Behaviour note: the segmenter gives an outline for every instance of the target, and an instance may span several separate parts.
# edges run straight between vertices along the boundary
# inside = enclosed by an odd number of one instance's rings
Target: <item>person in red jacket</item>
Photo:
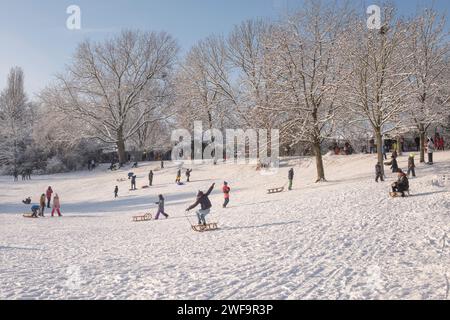
[[[51,196],[52,198],[53,191],[51,187],[52,186],[49,186],[46,192],[47,202],[47,208],[50,208]]]
[[[226,208],[229,203],[230,197],[230,187],[229,187],[227,182],[224,182],[224,185],[222,189],[224,194],[224,201],[223,208]]]

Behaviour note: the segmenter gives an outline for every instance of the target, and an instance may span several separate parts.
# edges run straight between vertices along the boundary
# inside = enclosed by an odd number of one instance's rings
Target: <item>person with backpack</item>
[[[149,180],[149,186],[152,186],[153,182],[153,178],[154,174],[152,170],[150,170],[148,178]]]
[[[187,212],[195,208],[199,205],[202,207],[196,212],[197,214],[199,225],[203,225],[206,226],[206,216],[210,213],[212,206],[212,205],[209,199],[209,195],[210,195],[215,186],[215,183],[213,183],[206,193],[199,191],[197,195],[196,202],[186,209]]]
[[[412,152],[409,156],[408,161],[408,169],[407,174],[409,178],[411,172],[413,177],[416,177],[415,166],[416,168],[414,158],[415,156]]]
[[[383,172],[382,171],[382,167],[380,163],[381,162],[378,162],[375,167],[376,176],[375,181],[378,183],[379,180],[381,180],[381,182],[384,182]]]
[[[52,198],[53,191],[51,187],[52,186],[49,186],[46,192],[47,202],[47,208],[50,208],[51,196]]]
[[[165,213],[164,204],[165,199],[164,199],[163,195],[160,194],[159,197],[159,201],[155,203],[158,205],[158,210],[156,215],[155,220],[158,220],[161,213],[164,217],[165,216],[166,219],[169,218],[169,215]]]
[[[224,201],[223,208],[226,208],[229,203],[230,197],[230,192],[231,188],[229,186],[227,182],[224,182],[223,188],[222,189],[224,196]]]
[[[293,186],[294,173],[294,169],[292,168],[291,168],[288,173],[289,187],[288,186],[289,191],[291,191]]]
[[[52,218],[54,215],[55,211],[57,212],[59,217],[63,217],[62,216],[60,209],[61,208],[60,203],[60,199],[58,195],[59,194],[55,194],[54,198],[53,199],[53,208],[51,214]]]
[[[46,195],[44,194],[42,194],[40,198],[40,205],[39,216],[44,217],[44,213],[46,205]]]

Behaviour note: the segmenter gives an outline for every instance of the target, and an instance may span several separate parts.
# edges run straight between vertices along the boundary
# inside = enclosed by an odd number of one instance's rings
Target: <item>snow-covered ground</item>
[[[35,177],[29,182],[12,182],[10,177],[0,177],[0,299],[299,299],[449,299],[450,257],[450,189],[432,186],[432,179],[450,173],[450,153],[435,153],[436,165],[419,165],[417,169],[418,178],[411,180],[412,197],[391,199],[388,195],[390,185],[396,177],[389,172],[387,182],[378,184],[374,182],[375,155],[325,156],[328,183],[314,184],[315,165],[312,159],[291,160],[296,171],[294,191],[267,196],[266,188],[285,185],[288,166],[283,167],[276,176],[262,176],[253,167],[228,165],[194,167],[191,184],[179,186],[174,184],[176,167],[155,172],[155,187],[130,192],[128,180],[118,183],[117,179],[126,177],[128,170],[109,172],[103,168],[96,171]],[[193,233],[184,214],[185,208],[193,202],[198,189],[206,190],[212,182],[218,183],[211,197],[214,206],[209,221],[219,222],[220,230],[213,232]],[[30,209],[20,202],[28,195],[36,202],[49,184],[60,195],[64,217],[39,219],[26,219],[21,216]],[[155,202],[159,193],[165,194],[169,220],[132,223],[132,215],[156,211]],[[230,208],[221,209],[223,197],[219,189],[226,179],[232,188]],[[147,172],[159,164],[145,163],[137,170],[139,186],[147,184]],[[120,197],[113,200],[113,190],[116,183],[120,189]],[[402,157],[399,164],[405,169],[407,158]]]

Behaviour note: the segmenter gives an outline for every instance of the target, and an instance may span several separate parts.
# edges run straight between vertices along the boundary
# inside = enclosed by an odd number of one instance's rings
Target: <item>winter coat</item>
[[[164,199],[160,199],[159,201],[154,204],[157,204],[158,206],[159,211],[164,212]]]
[[[290,169],[288,174],[288,178],[289,180],[293,180],[294,176],[294,170],[292,169]]]
[[[223,189],[224,196],[226,199],[230,197],[230,195],[229,194],[231,189],[228,185],[224,185],[222,191]]]
[[[415,168],[415,162],[413,157],[409,157],[408,160],[408,167],[409,169],[414,168]]]
[[[50,189],[47,189],[46,194],[47,199],[50,199],[53,193],[53,192],[52,188],[48,188]]]
[[[398,164],[396,159],[394,159],[396,158],[392,159],[392,163],[391,168],[393,173],[398,172]]]
[[[427,152],[428,154],[432,154],[434,151],[434,146],[433,142],[429,141],[427,145]]]
[[[398,179],[397,182],[397,186],[400,190],[404,191],[408,191],[409,189],[409,181],[407,176],[404,172]]]
[[[201,210],[206,210],[211,208],[213,206],[212,205],[208,197],[214,188],[215,184],[213,184],[206,193],[200,192],[198,193],[196,202],[187,209],[188,210],[194,209],[196,207],[200,204],[201,206]]]
[[[41,207],[45,207],[46,203],[45,200],[46,202],[46,198],[43,194],[40,198],[40,205]]]
[[[382,168],[380,164],[377,164],[375,167],[375,171],[377,175],[381,175],[382,173]]]
[[[53,200],[53,208],[58,209],[60,209],[60,200],[58,196],[55,196]]]

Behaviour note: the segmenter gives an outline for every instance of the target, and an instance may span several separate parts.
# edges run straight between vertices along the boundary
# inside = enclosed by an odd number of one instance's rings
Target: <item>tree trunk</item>
[[[425,147],[424,149],[425,143],[425,129],[423,124],[421,124],[419,125],[420,141],[420,163],[425,163]]]
[[[316,183],[323,181],[326,181],[325,176],[324,168],[321,150],[321,145],[320,141],[316,140],[313,144],[313,148],[316,160],[317,174],[317,178]]]
[[[126,163],[127,162],[126,155],[125,147],[125,143],[123,135],[123,129],[119,129],[117,135],[117,148],[119,160],[119,164],[122,165]]]
[[[375,129],[375,134],[377,146],[377,154],[378,162],[380,163],[383,176],[384,176],[384,163],[383,165],[384,160],[383,153],[382,138],[381,129],[379,128],[377,129]]]

